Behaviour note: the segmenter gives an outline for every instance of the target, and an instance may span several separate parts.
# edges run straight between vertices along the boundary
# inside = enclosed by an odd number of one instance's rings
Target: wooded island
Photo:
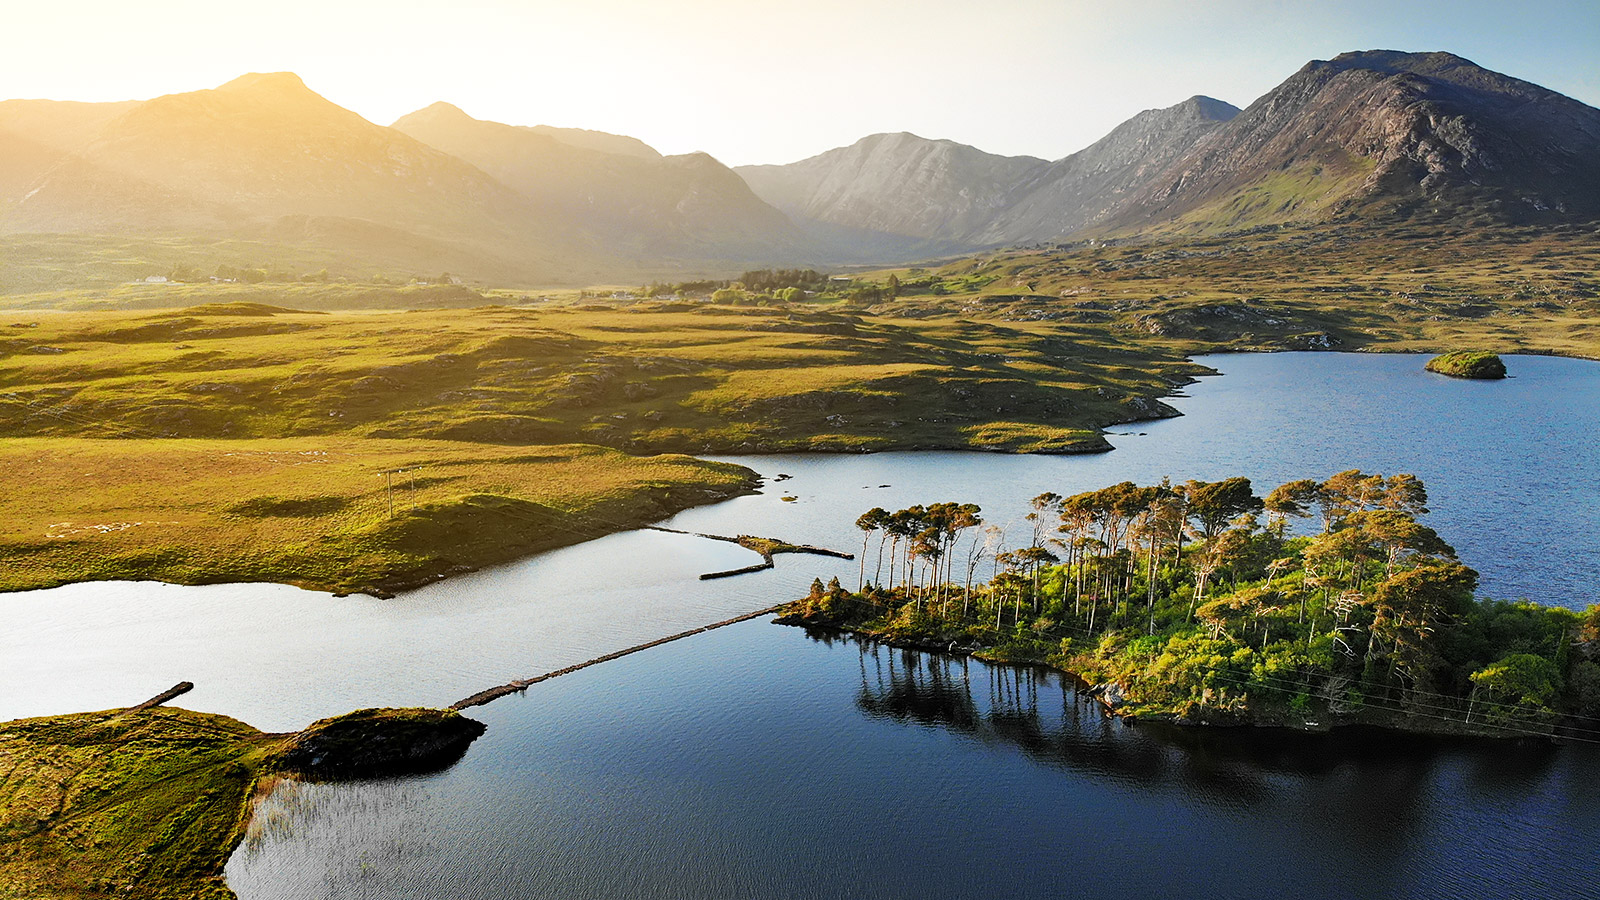
[[[1413,475],[1380,476],[1351,469],[1321,481],[1293,480],[1258,498],[1247,478],[1141,486],[1128,482],[1067,497],[1047,492],[1032,499],[1026,542],[1008,549],[1001,529],[985,525],[974,504],[941,503],[891,512],[877,507],[858,518],[863,550],[857,590],[815,582],[809,596],[790,605],[782,622],[854,632],[892,644],[963,653],[994,661],[1047,664],[1092,682],[1107,706],[1123,716],[1156,716],[1184,723],[1285,725],[1314,728],[1360,722],[1417,730],[1498,734],[1588,733],[1600,716],[1600,604],[1583,613],[1531,603],[1474,599],[1478,577],[1420,517],[1427,513],[1425,486]]]

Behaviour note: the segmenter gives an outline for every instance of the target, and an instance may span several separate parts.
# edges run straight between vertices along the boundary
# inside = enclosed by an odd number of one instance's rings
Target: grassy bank
[[[379,736],[403,758],[409,748],[435,749],[400,769],[436,768],[454,761],[483,727],[452,712],[429,710],[370,710],[319,722],[297,735],[268,735],[226,716],[159,707],[27,719],[0,724],[0,895],[39,899],[112,897],[147,898],[233,898],[222,878],[224,863],[243,835],[257,787],[282,771],[301,775],[299,759],[308,753],[356,762],[335,773],[341,777],[360,777],[392,770],[367,750]],[[343,750],[348,742],[360,745],[353,753]]]
[[[324,590],[385,592],[644,524],[685,508],[750,491],[754,475],[742,468],[676,456],[636,457],[593,446],[515,447],[333,436],[269,440],[200,440],[28,438],[0,441],[0,553],[8,562],[0,574],[0,590],[22,590],[84,580],[153,579],[186,584],[232,581],[275,581]]]

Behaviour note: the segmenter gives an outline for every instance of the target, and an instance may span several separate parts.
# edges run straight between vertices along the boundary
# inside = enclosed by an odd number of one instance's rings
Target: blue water
[[[1002,668],[808,635],[800,630],[752,621],[569,676],[474,712],[490,729],[459,765],[437,777],[360,784],[297,786],[273,796],[227,873],[242,898],[784,898],[1157,897],[1446,898],[1595,896],[1595,847],[1600,846],[1600,748],[1458,743],[1369,734],[1314,736],[1131,727],[1106,719],[1051,673]]]
[[[1358,467],[1387,474],[1406,470],[1425,479],[1432,497],[1430,522],[1482,576],[1482,593],[1582,608],[1600,597],[1600,364],[1567,358],[1511,357],[1511,380],[1464,382],[1424,372],[1419,356],[1301,353],[1200,357],[1226,375],[1205,378],[1171,401],[1185,416],[1113,429],[1114,452],[1085,456],[1022,456],[967,452],[732,457],[768,476],[793,475],[760,494],[684,512],[666,524],[691,531],[758,534],[849,550],[861,546],[853,521],[864,509],[951,500],[979,503],[989,522],[1006,527],[1011,544],[1026,543],[1028,499],[1046,490],[1067,494],[1119,482],[1249,475],[1262,492],[1280,482]],[[698,573],[750,564],[756,557],[736,545],[637,530],[444,581],[391,601],[337,597],[276,585],[244,584],[184,587],[149,583],[85,584],[0,597],[0,719],[134,704],[181,680],[197,684],[185,706],[234,716],[268,731],[295,730],[317,718],[373,705],[446,705],[490,685],[546,671],[802,594],[815,575],[855,583],[857,564],[814,557],[779,557],[775,571],[703,583]]]
[[[244,900],[310,897],[604,898],[1337,897],[1600,897],[1600,747],[1436,740],[1359,731],[1320,736],[1121,725],[1105,719],[1055,675],[900,652],[751,621],[556,680],[474,711],[490,730],[454,769],[434,777],[350,785],[291,785],[273,795],[228,874]],[[792,475],[763,495],[680,514],[674,526],[853,547],[853,517],[868,506],[971,499],[1020,536],[1027,498],[1047,489],[1068,494],[1125,479],[1253,477],[1260,487],[1349,468],[1418,474],[1430,485],[1434,524],[1484,576],[1484,593],[1581,607],[1597,599],[1595,528],[1600,524],[1600,366],[1564,359],[1514,358],[1509,382],[1461,382],[1423,373],[1419,357],[1295,354],[1204,358],[1228,375],[1205,380],[1176,402],[1185,418],[1121,428],[1114,454],[1074,458],[945,453],[737,458],[767,475]],[[852,579],[856,565],[801,558],[722,590],[749,591],[750,608],[793,593],[814,574]],[[516,566],[483,576],[515,585]]]
[[[341,786],[286,786],[258,815],[259,833],[230,862],[229,880],[244,900],[320,898],[1185,896],[1596,897],[1600,761],[1588,746],[1455,745],[1358,735],[1326,738],[1128,728],[1103,721],[1053,678],[810,640],[803,632],[752,621],[564,677],[473,711],[491,727],[455,769],[427,778]],[[1200,358],[1226,375],[1204,379],[1172,402],[1184,417],[1114,428],[1112,454],[1058,457],[933,453],[735,458],[773,479],[764,493],[682,513],[666,524],[691,531],[762,534],[854,551],[861,543],[852,521],[864,509],[948,500],[975,502],[1018,543],[1025,542],[1027,500],[1045,490],[1066,494],[1125,481],[1251,476],[1259,488],[1350,468],[1418,474],[1431,490],[1431,523],[1483,577],[1481,593],[1584,608],[1600,598],[1600,364],[1574,360],[1512,356],[1510,380],[1472,383],[1424,373],[1421,356],[1283,354]],[[0,719],[128,705],[183,679],[198,684],[181,705],[228,714],[275,732],[364,705],[445,705],[489,685],[525,677],[802,594],[814,576],[855,582],[857,563],[814,557],[779,557],[776,570],[706,583],[697,574],[753,562],[740,547],[657,532],[630,532],[449,580],[389,601],[331,596],[273,585],[88,584],[0,597]]]
[[[1481,594],[1581,608],[1600,601],[1600,364],[1582,360],[1519,356],[1506,358],[1515,377],[1501,381],[1467,381],[1425,372],[1417,355],[1289,353],[1202,356],[1195,359],[1224,373],[1186,388],[1189,396],[1169,401],[1185,414],[1178,418],[1112,428],[1115,452],[1082,457],[1006,456],[966,453],[892,453],[842,459],[816,456],[728,458],[763,471],[797,475],[775,488],[799,496],[780,526],[824,541],[860,543],[852,517],[873,504],[891,508],[947,499],[979,502],[991,520],[1023,531],[1028,499],[1048,489],[1064,495],[1128,480],[1151,485],[1162,478],[1215,480],[1242,474],[1252,479],[1259,494],[1289,480],[1325,477],[1344,470],[1416,474],[1430,490],[1430,524],[1482,575]],[[684,514],[687,521],[721,522],[738,514],[741,501]],[[768,525],[774,515],[764,509],[747,523]]]

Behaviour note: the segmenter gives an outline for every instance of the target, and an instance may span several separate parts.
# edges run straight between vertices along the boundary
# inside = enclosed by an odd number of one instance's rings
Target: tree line
[[[786,291],[789,298],[826,291],[830,284],[829,276],[811,269],[760,269],[743,272],[737,279],[717,280],[701,280],[671,283],[653,282],[640,288],[639,295],[648,298],[675,296],[686,297],[694,296],[709,297],[720,291],[736,292],[740,296],[766,295],[770,298],[782,299]]]
[[[796,610],[802,619],[929,647],[956,646],[991,657],[1042,661],[1118,686],[1154,711],[1290,717],[1316,713],[1403,713],[1484,726],[1544,727],[1567,715],[1600,716],[1600,605],[1582,614],[1559,608],[1476,599],[1477,575],[1422,518],[1428,513],[1426,486],[1412,474],[1384,476],[1350,469],[1322,480],[1294,480],[1258,497],[1247,477],[1141,485],[1127,482],[1067,496],[1042,492],[1028,505],[1022,539],[984,521],[978,506],[948,501],[898,510],[870,509],[855,521],[863,542],[856,589],[818,583]]]

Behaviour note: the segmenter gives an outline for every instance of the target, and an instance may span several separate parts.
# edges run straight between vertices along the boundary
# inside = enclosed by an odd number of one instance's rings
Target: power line
[[[0,399],[81,427],[100,428],[161,442],[163,446],[173,446],[211,455],[223,448],[204,440],[161,433],[139,425],[106,418],[98,418],[73,410],[56,407],[44,407],[13,392],[0,394]],[[624,522],[589,513],[562,510],[551,513],[529,510],[543,518],[533,518],[511,510],[499,509],[493,512],[503,517],[543,526],[580,524],[607,533],[635,530],[641,526],[635,522]],[[386,482],[388,516],[393,518],[393,497],[392,474],[413,473],[410,490],[415,490],[414,472],[430,464],[420,463],[375,471],[390,477]],[[229,452],[275,464],[285,464],[275,451],[245,448],[232,448]],[[225,442],[235,439],[216,439]],[[356,454],[354,450],[341,451]]]
[[[31,409],[36,412],[82,428],[101,428],[130,437],[160,441],[166,446],[174,446],[198,452],[215,453],[218,447],[204,439],[193,438],[155,431],[129,422],[94,416],[59,406],[51,407],[41,406],[38,401],[26,399],[13,392],[0,394],[0,400]],[[279,454],[273,451],[244,448],[237,448],[230,452],[237,455],[263,458],[270,462],[280,462],[276,458]],[[219,438],[213,440],[230,442],[245,439],[229,438]],[[49,434],[40,437],[54,437]]]
[[[1470,700],[1470,707],[1485,706],[1501,710],[1520,711],[1524,715],[1502,714],[1516,724],[1485,720],[1479,723],[1443,714],[1458,711],[1460,699],[1434,692],[1414,691],[1420,694],[1457,701],[1456,705],[1448,706],[1419,702],[1409,707],[1401,703],[1389,707],[1382,704],[1390,702],[1383,698],[1363,698],[1363,703],[1368,703],[1389,712],[1412,715],[1469,726],[1478,725],[1539,737],[1559,737],[1581,742],[1600,744],[1600,739],[1579,736],[1579,734],[1600,736],[1600,730],[1562,723],[1556,726],[1561,731],[1536,730],[1537,726],[1544,724],[1528,718],[1525,709],[1513,705],[1484,700]],[[1247,687],[1254,685],[1265,689],[1298,695],[1305,692],[1305,686],[1297,681],[1269,676],[1243,678],[1221,667],[1198,662],[1195,667],[1224,680]],[[1035,634],[1050,636],[1070,636],[1062,632],[1073,632],[1091,637],[1096,635],[1084,629],[1059,623],[1051,629],[1034,630]],[[892,607],[856,594],[859,600],[886,611],[894,611],[902,607]],[[1349,683],[1389,690],[1394,687],[1347,677]],[[979,626],[1000,635],[1000,631],[982,622],[974,622]],[[1566,717],[1590,721],[1600,720],[1589,716],[1574,715]],[[1268,682],[1277,682],[1294,685],[1292,689]]]
[[[1340,676],[1350,683],[1385,691],[1393,689],[1393,685],[1363,679],[1357,676]],[[1427,696],[1457,703],[1462,699],[1453,695],[1416,688],[1408,689],[1410,694]],[[1058,622],[1055,628],[1091,637],[1095,636],[1096,632],[1062,622]],[[1473,706],[1503,707],[1509,709],[1519,708],[1512,704],[1504,704],[1484,699],[1473,699]],[[1570,717],[1592,722],[1600,722],[1600,716],[1589,716],[1573,713]],[[986,628],[990,627],[982,622],[974,622]],[[889,607],[874,603],[881,608],[889,609]],[[1041,632],[1036,630],[1036,633],[1049,633],[1049,631]],[[1108,632],[1098,632],[1102,635]]]

